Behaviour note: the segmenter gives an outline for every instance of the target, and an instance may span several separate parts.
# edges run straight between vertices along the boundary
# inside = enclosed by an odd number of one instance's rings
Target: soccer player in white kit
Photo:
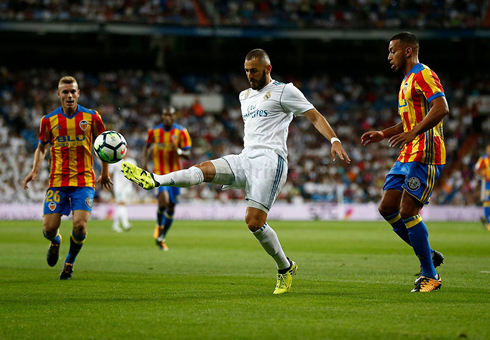
[[[239,96],[244,124],[244,149],[240,155],[230,155],[193,166],[187,169],[160,176],[145,171],[127,162],[122,163],[122,170],[125,177],[148,190],[161,185],[183,187],[188,187],[207,182],[223,185],[223,189],[232,188],[245,189],[247,206],[245,221],[249,229],[269,255],[276,261],[278,271],[276,288],[272,294],[283,294],[289,291],[298,266],[286,256],[275,232],[267,223],[268,212],[286,181],[288,168],[286,143],[289,125],[294,116],[306,116],[320,133],[332,143],[331,153],[334,161],[337,157],[349,164],[350,160],[335,133],[327,121],[292,83],[284,84],[272,79],[270,73],[272,68],[269,56],[263,49],[254,49],[245,56],[244,69],[251,88],[241,92]]]
[[[116,207],[114,213],[112,229],[117,232],[127,231],[131,229],[126,205],[131,202],[131,199],[134,193],[134,187],[126,180],[121,171],[122,163],[109,164],[109,171],[111,175],[113,183],[113,190]],[[136,164],[136,160],[129,157],[124,158],[128,163]]]

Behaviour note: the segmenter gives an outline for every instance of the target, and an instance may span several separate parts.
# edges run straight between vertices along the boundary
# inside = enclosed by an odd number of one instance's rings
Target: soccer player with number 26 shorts
[[[435,268],[443,262],[444,256],[430,248],[427,228],[420,214],[422,207],[429,202],[435,184],[441,173],[446,161],[446,154],[443,133],[443,119],[449,112],[443,88],[437,75],[427,66],[419,62],[419,41],[412,33],[405,32],[396,35],[390,39],[388,59],[393,70],[403,72],[405,76],[400,86],[398,100],[398,113],[402,121],[396,125],[381,131],[370,131],[363,134],[360,141],[365,145],[381,141],[388,137],[390,147],[400,146],[401,150],[399,157],[386,177],[382,199],[379,206],[379,212],[402,240],[412,247],[420,262],[421,272],[411,292],[429,292],[441,289],[441,279]]]
[[[41,118],[40,140],[34,155],[33,168],[23,181],[23,188],[28,189],[27,184],[31,181],[36,180],[40,168],[50,145],[50,169],[49,186],[44,200],[43,223],[43,236],[50,241],[47,256],[48,266],[55,266],[59,257],[59,250],[62,240],[59,230],[62,215],[68,215],[73,211],[73,230],[71,234],[69,251],[64,263],[59,279],[66,280],[72,279],[75,260],[85,241],[87,232],[87,223],[91,213],[94,195],[95,177],[93,166],[92,146],[94,138],[106,130],[100,116],[97,112],[78,105],[78,100],[80,93],[76,79],[70,76],[65,76],[60,79],[58,86],[58,95],[62,106]],[[112,182],[108,173],[108,163],[102,163],[102,175],[96,180],[106,188],[111,188]]]

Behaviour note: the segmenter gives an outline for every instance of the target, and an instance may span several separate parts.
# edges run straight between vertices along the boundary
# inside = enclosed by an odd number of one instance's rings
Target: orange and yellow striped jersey
[[[486,182],[490,182],[490,156],[486,154],[486,155],[483,156],[479,158],[475,166],[475,170],[482,174],[483,178]]]
[[[406,75],[401,84],[398,99],[398,112],[402,120],[404,132],[407,132],[411,130],[425,118],[430,110],[430,104],[433,99],[445,95],[443,88],[437,75],[424,64],[418,63]],[[446,152],[443,134],[443,123],[442,120],[439,124],[424,133],[419,135],[411,142],[404,146],[397,161],[404,163],[413,162],[419,162],[424,164],[437,165],[442,165],[446,163]]]
[[[105,131],[105,126],[100,116],[97,111],[88,109],[78,105],[76,113],[70,117],[64,114],[61,107],[50,113],[42,117],[40,127],[40,142],[43,144],[51,143],[50,154],[50,174],[49,187],[95,187],[95,175],[93,169],[93,159],[92,152],[93,138]]]
[[[185,150],[191,149],[192,143],[189,133],[185,128],[175,123],[172,126],[168,131],[164,128],[163,123],[156,126],[148,131],[147,144],[149,146],[154,144],[153,151],[154,173],[160,175],[167,174],[181,169],[180,158],[173,146],[174,145],[178,146],[180,149]]]

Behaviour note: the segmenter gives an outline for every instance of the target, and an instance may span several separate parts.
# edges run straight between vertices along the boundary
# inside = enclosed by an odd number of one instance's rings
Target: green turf
[[[272,222],[288,255],[298,263],[299,268],[291,293],[280,297],[271,294],[275,285],[275,264],[241,222],[176,221],[167,240],[170,252],[160,252],[152,240],[153,222],[134,222],[131,232],[119,234],[112,232],[108,221],[90,221],[87,241],[77,260],[73,281],[58,281],[63,259],[53,268],[48,267],[45,258],[48,242],[42,238],[41,222],[27,221],[0,221],[0,339],[310,339],[453,339],[457,338],[490,339],[490,232],[483,231],[478,223],[428,223],[433,247],[444,253],[447,262],[439,270],[443,280],[443,288],[437,292],[426,294],[409,293],[419,264],[411,249],[398,239],[385,223],[335,222]],[[65,256],[69,246],[70,221],[64,221],[61,230],[64,237],[61,253]]]

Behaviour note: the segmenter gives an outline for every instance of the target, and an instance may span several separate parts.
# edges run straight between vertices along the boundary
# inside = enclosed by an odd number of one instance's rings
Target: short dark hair
[[[415,35],[409,32],[403,32],[398,34],[397,34],[390,39],[390,41],[397,40],[399,40],[402,44],[407,45],[409,45],[413,47],[418,51],[419,51],[419,41]]]
[[[245,60],[248,61],[254,59],[260,59],[264,61],[268,64],[270,65],[271,63],[270,58],[266,52],[262,49],[255,49],[251,51],[246,55]]]
[[[168,113],[172,115],[174,115],[176,111],[174,107],[172,106],[168,106],[163,109],[162,110],[162,114],[164,114]]]

